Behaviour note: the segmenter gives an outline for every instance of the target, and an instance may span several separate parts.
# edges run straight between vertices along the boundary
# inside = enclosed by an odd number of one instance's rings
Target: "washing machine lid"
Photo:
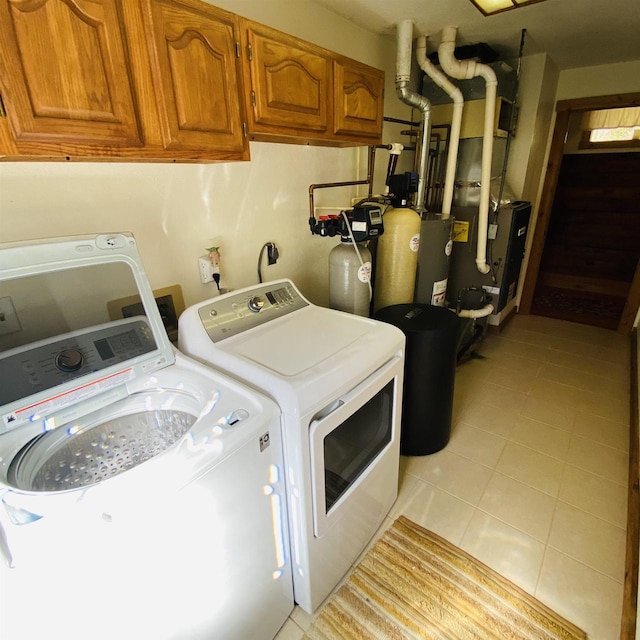
[[[58,238],[0,245],[0,312],[4,317],[0,326],[0,434],[30,422],[44,420],[53,414],[67,418],[75,413],[91,411],[126,395],[125,383],[172,364],[175,358],[133,237],[129,232]],[[123,318],[121,308],[109,302],[130,297],[132,316]]]

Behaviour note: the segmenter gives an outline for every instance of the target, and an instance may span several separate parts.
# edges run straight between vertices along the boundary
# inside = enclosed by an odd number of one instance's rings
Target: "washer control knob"
[[[84,361],[83,353],[77,349],[69,348],[71,349],[65,349],[58,354],[55,359],[55,365],[60,371],[67,372],[72,372],[80,369]]]
[[[247,306],[249,310],[256,313],[260,312],[263,307],[265,303],[263,299],[258,296],[254,296],[249,299]]]

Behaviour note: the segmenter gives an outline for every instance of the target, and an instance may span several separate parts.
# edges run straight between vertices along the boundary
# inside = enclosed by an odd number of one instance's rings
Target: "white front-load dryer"
[[[179,320],[179,347],[184,353],[248,384],[274,400],[281,409],[293,579],[295,600],[307,613],[315,612],[354,564],[381,525],[398,495],[399,449],[405,338],[401,331],[392,325],[314,305],[306,300],[290,280],[279,280],[227,293],[187,308]]]
[[[20,330],[0,335],[0,543],[0,636],[3,640],[62,639],[271,639],[294,608],[288,547],[279,408],[266,397],[177,353],[167,338],[132,236],[125,233],[0,246],[0,297],[9,298]],[[132,318],[110,319],[107,302],[131,295],[138,296],[144,310]]]

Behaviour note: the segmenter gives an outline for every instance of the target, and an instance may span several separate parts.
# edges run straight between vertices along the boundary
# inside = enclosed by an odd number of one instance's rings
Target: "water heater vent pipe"
[[[453,101],[453,113],[449,141],[449,149],[447,161],[442,208],[442,219],[449,218],[451,210],[452,203],[459,142],[464,101],[461,89],[454,85],[447,76],[434,65],[427,57],[427,39],[425,35],[417,37],[416,56],[418,64],[425,73],[434,83],[445,91]]]
[[[471,60],[458,61],[454,54],[457,27],[449,26],[443,30],[441,42],[438,51],[440,63],[445,72],[450,76],[457,79],[469,79],[480,76],[485,80],[486,92],[481,175],[479,218],[478,225],[478,237],[476,259],[476,266],[481,273],[485,274],[490,271],[490,267],[487,263],[487,247],[488,217],[490,193],[491,166],[493,151],[493,135],[497,86],[497,76],[490,66]]]
[[[397,25],[397,52],[395,85],[398,98],[407,105],[417,109],[421,112],[421,142],[419,146],[418,177],[418,185],[415,209],[421,214],[425,209],[424,204],[426,189],[426,176],[431,128],[431,103],[427,98],[409,89],[411,68],[413,35],[413,22],[409,20],[404,20]]]

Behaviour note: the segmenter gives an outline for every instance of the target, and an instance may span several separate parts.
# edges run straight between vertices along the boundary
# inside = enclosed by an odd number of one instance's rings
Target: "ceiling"
[[[468,0],[315,0],[315,2],[363,27],[378,34],[395,36],[397,23],[408,19],[414,22],[415,35],[426,34],[429,38],[429,52],[436,48],[443,26],[459,26],[457,44],[487,43],[497,51],[501,60],[516,59],[519,50],[522,30],[526,29],[523,56],[546,52],[560,70],[640,59],[640,0],[548,0],[488,17],[483,16]]]

